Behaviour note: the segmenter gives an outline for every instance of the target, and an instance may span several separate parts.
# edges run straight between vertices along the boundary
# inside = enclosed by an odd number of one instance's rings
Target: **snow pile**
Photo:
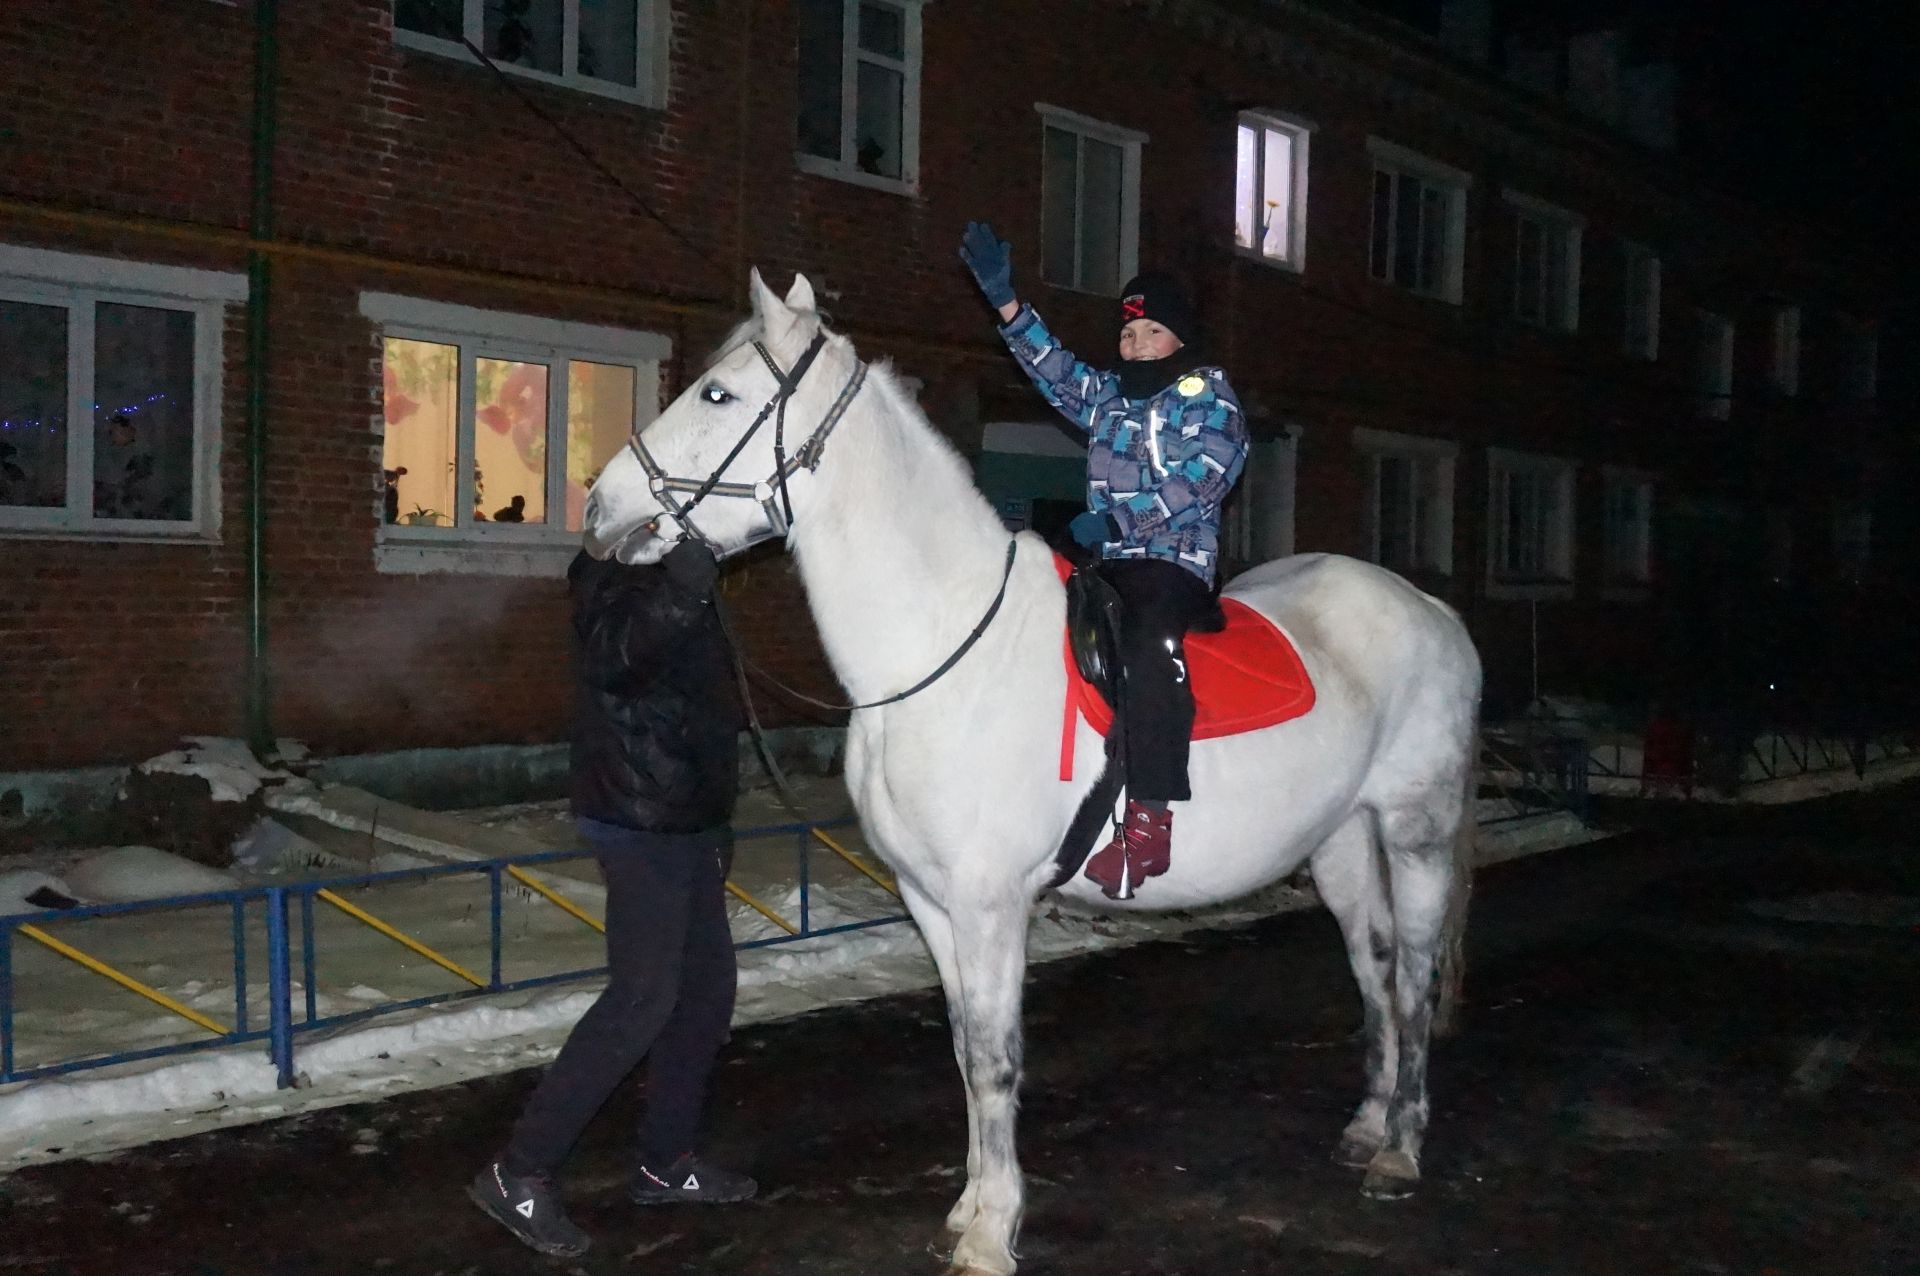
[[[49,907],[63,907],[55,899],[73,899],[73,893],[63,881],[45,872],[29,869],[18,869],[0,872],[0,916],[37,912]]]
[[[105,849],[88,855],[68,868],[63,876],[71,894],[86,903],[106,904],[232,890],[241,884],[232,873],[202,865],[166,851],[140,844]]]
[[[215,801],[244,803],[265,784],[290,782],[298,779],[291,772],[266,765],[256,759],[245,743],[236,739],[207,736],[189,736],[187,747],[144,761],[136,769],[145,774],[171,774],[197,777],[206,781]],[[275,755],[276,760],[297,761],[305,754],[304,746],[288,741],[281,744]]]

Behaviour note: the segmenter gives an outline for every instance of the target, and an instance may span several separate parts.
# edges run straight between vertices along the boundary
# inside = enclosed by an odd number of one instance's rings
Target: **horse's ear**
[[[750,293],[755,316],[764,327],[770,326],[784,306],[778,295],[768,287],[757,267],[753,267],[750,272]]]
[[[783,345],[792,334],[801,316],[790,304],[790,300],[783,300],[766,285],[756,268],[752,273],[751,284],[755,314],[761,325],[763,338],[769,347],[777,348]],[[802,293],[811,302],[811,286],[801,287],[805,280],[797,279],[794,293]]]
[[[785,299],[785,304],[793,311],[813,311],[817,308],[813,287],[804,274],[797,273]]]

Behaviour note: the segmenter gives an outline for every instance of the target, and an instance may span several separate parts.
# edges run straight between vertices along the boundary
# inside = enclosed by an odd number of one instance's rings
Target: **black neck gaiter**
[[[1154,360],[1121,360],[1115,368],[1123,396],[1131,400],[1147,400],[1186,373],[1206,364],[1204,356],[1194,344],[1182,346],[1170,355]]]

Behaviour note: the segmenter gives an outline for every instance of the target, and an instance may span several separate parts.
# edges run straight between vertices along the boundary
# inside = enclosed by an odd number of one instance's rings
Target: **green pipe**
[[[247,516],[248,577],[246,718],[247,738],[254,751],[264,757],[274,747],[266,611],[268,581],[265,560],[266,509],[268,326],[271,273],[270,257],[257,247],[249,252],[246,362],[248,459]],[[252,124],[251,234],[256,243],[270,241],[274,234],[273,165],[277,125],[277,0],[255,0],[255,67]]]

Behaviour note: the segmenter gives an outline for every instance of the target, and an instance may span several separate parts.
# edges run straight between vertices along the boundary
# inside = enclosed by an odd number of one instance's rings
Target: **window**
[[[1871,402],[1877,395],[1877,331],[1871,324],[1857,320],[1843,319],[1841,323],[1842,354],[1841,359],[1841,392],[1844,397],[1861,402]]]
[[[1799,386],[1801,312],[1798,306],[1784,305],[1775,308],[1772,315],[1771,346],[1769,364],[1769,381],[1773,389],[1780,394],[1789,397],[1797,395]]]
[[[671,347],[661,336],[369,293],[362,296],[361,312],[382,325],[382,494],[378,563],[384,571],[480,570],[524,575],[563,568],[577,545],[587,492],[602,467],[658,409],[658,364]]]
[[[1374,165],[1370,259],[1371,277],[1425,295],[1458,304],[1461,300],[1466,199],[1470,176],[1373,137],[1368,142]]]
[[[1603,570],[1605,583],[1613,587],[1646,585],[1651,579],[1651,543],[1653,484],[1646,476],[1608,466],[1604,474]]]
[[[1652,362],[1658,358],[1661,305],[1661,263],[1659,257],[1643,245],[1628,243],[1623,246],[1624,263],[1622,352],[1628,358]]]
[[[1865,578],[1871,555],[1871,535],[1872,519],[1870,510],[1854,507],[1835,508],[1832,519],[1832,551],[1834,564],[1839,578],[1847,583],[1860,584]]]
[[[1574,332],[1578,326],[1583,220],[1575,214],[1509,189],[1503,196],[1516,215],[1513,315],[1522,322],[1561,332]]]
[[[471,56],[463,40],[469,41],[505,70],[581,90],[655,106],[664,105],[667,6],[663,0],[393,0],[395,42],[407,47],[464,59]]]
[[[1140,155],[1145,135],[1042,104],[1036,106],[1042,117],[1042,278],[1049,283],[1101,295],[1116,296],[1122,283],[1136,273]]]
[[[1446,575],[1452,572],[1453,487],[1456,446],[1444,441],[1361,428],[1354,431],[1354,446],[1363,459],[1367,490],[1363,531],[1367,558],[1401,574],[1425,573]]]
[[[1267,115],[1243,114],[1237,125],[1235,239],[1237,247],[1264,260],[1299,270],[1304,268],[1306,221],[1307,167],[1310,126]]]
[[[1488,513],[1489,597],[1557,597],[1571,594],[1574,509],[1573,464],[1565,459],[1490,449],[1490,484]]]
[[[1294,553],[1298,426],[1288,426],[1288,433],[1275,439],[1259,438],[1249,451],[1243,472],[1228,502],[1223,521],[1221,544],[1223,555],[1238,565],[1254,565]]]
[[[921,44],[921,0],[802,0],[796,5],[798,24],[797,161],[806,170],[891,189],[913,190],[917,182]]]
[[[1734,367],[1734,325],[1725,316],[1701,310],[1697,315],[1696,388],[1699,416],[1724,421],[1731,417]]]
[[[0,245],[0,532],[141,539],[208,537],[218,530],[217,461],[225,305],[247,296],[244,275],[194,270]]]

